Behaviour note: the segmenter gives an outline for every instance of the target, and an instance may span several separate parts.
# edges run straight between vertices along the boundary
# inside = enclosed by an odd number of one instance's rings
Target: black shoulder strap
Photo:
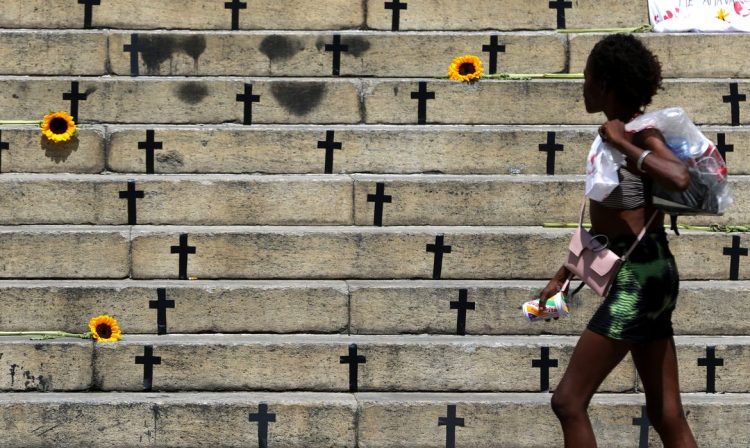
[[[671,229],[678,237],[680,234],[678,230],[677,223],[678,215],[672,214],[670,214],[671,228]]]

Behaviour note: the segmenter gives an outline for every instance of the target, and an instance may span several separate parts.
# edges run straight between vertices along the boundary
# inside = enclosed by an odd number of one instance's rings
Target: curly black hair
[[[613,34],[604,38],[597,43],[590,54],[588,63],[591,74],[598,80],[604,82],[607,89],[612,89],[622,103],[633,108],[640,109],[650,104],[653,97],[662,86],[661,65],[655,55],[644,46],[642,42],[630,34]]]

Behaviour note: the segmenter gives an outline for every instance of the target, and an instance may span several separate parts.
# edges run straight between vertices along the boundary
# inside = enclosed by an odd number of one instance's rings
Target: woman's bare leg
[[[587,411],[590,400],[595,392],[606,377],[619,363],[632,347],[629,343],[614,340],[593,332],[587,329],[582,334],[576,346],[569,364],[563,376],[552,397],[552,407],[562,426],[566,448],[589,448],[596,447],[596,442]]]
[[[677,359],[675,350],[674,339],[670,337],[647,343],[633,345],[632,353],[635,364],[643,384],[646,395],[648,417],[652,425],[660,435],[665,448],[695,448],[697,444],[685,418],[680,396]]]

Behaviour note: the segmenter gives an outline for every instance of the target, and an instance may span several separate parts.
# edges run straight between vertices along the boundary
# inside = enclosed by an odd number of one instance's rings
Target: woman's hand
[[[608,121],[599,128],[599,135],[601,136],[602,140],[614,146],[619,150],[624,142],[629,142],[631,139],[625,129],[625,123],[618,119]]]
[[[551,279],[545,287],[539,294],[539,303],[538,307],[540,311],[544,310],[546,307],[546,300],[558,293],[562,288],[565,282],[565,278],[557,275]]]

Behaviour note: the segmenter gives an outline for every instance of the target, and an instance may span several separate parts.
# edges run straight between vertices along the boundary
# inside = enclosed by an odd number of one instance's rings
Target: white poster
[[[649,0],[650,20],[655,32],[685,32],[689,31],[706,32],[750,32],[750,0]]]

